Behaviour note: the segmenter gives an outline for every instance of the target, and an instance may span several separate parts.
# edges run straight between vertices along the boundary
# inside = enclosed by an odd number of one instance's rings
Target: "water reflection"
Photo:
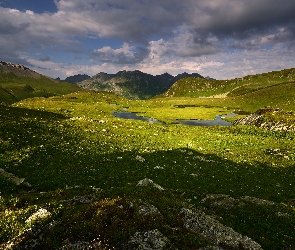
[[[215,119],[216,120],[194,120],[196,119],[188,120],[176,120],[180,123],[185,125],[194,126],[218,126],[216,125],[223,126],[230,126],[233,124],[230,122],[228,122],[222,119],[222,118],[231,117],[235,116],[237,114],[231,113],[233,114],[223,115],[221,116],[217,115]]]
[[[132,112],[115,112],[115,111],[111,113],[116,117],[120,118],[129,119],[145,121],[152,123],[157,123],[164,124],[158,120],[154,118],[141,116],[137,116],[137,114],[142,114],[144,113]]]
[[[175,122],[178,123],[191,126],[218,126],[216,125],[223,126],[231,126],[232,124],[233,123],[229,122],[226,121],[222,119],[236,116],[238,114],[234,113],[230,113],[232,114],[219,115],[218,114],[214,120],[199,120],[195,119],[187,120],[180,120],[176,119]],[[155,123],[166,124],[154,118],[142,116],[138,116],[137,114],[143,114],[145,113],[135,112],[119,112],[113,111],[112,114],[113,115],[118,118],[129,119],[145,121],[152,123]]]

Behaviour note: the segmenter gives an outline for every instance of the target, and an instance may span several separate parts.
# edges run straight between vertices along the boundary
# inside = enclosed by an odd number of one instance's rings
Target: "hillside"
[[[99,73],[89,79],[80,82],[76,84],[84,89],[91,90],[106,91],[114,93],[122,96],[129,99],[146,99],[163,93],[169,89],[172,85],[176,81],[185,77],[196,77],[203,78],[202,76],[196,73],[191,74],[185,73],[174,76],[167,73],[160,75],[155,76],[142,72],[138,70],[132,71],[120,71],[115,74]]]
[[[262,96],[266,96],[270,93],[274,92],[278,94],[288,88],[293,88],[295,80],[295,69],[287,69],[280,71],[275,71],[261,74],[246,76],[242,78],[238,78],[229,80],[211,80],[195,78],[188,78],[182,79],[176,82],[169,90],[165,92],[162,96],[179,97],[233,97],[244,96],[249,95],[255,96],[255,92],[257,94],[262,91],[267,92]]]
[[[57,81],[40,74],[24,66],[19,64],[15,64],[0,62],[0,103],[13,103],[27,98],[38,97],[50,97],[50,96],[67,94],[79,90],[77,86],[69,83]]]

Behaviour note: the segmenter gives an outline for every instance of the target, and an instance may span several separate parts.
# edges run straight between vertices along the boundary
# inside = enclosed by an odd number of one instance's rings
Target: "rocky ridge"
[[[114,74],[109,74],[101,72],[86,80],[76,83],[80,87],[90,90],[103,91],[108,91],[132,99],[146,99],[163,93],[166,91],[177,81],[184,78],[191,77],[204,78],[197,73],[183,73],[176,76],[173,76],[167,73],[162,74],[154,76],[137,70],[133,71],[128,71],[124,70]]]
[[[85,74],[81,75],[82,74],[77,74],[79,75],[70,76],[65,79],[66,82],[69,82],[74,84],[78,82],[80,82],[86,80],[90,78],[91,77]]]
[[[13,74],[19,77],[23,76],[30,77],[34,78],[39,79],[41,75],[38,73],[34,71],[29,68],[28,68],[21,64],[5,63],[7,62],[0,61],[0,72],[8,72]]]

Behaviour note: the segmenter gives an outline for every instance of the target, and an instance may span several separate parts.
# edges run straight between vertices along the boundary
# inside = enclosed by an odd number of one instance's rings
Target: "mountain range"
[[[229,80],[215,80],[208,77],[205,78],[197,73],[190,74],[185,73],[174,76],[167,73],[154,76],[137,70],[133,71],[120,71],[115,74],[99,73],[91,77],[86,75],[75,75],[67,78],[66,81],[59,81],[40,74],[22,65],[18,64],[7,63],[0,61],[0,103],[6,103],[10,104],[27,98],[38,97],[48,97],[56,95],[63,95],[85,89],[86,90],[104,91],[111,92],[129,99],[146,99],[157,96],[160,97],[190,97],[195,98],[204,97],[217,98],[224,97],[239,98],[240,102],[249,103],[258,98],[261,105],[273,105],[272,99],[281,104],[280,108],[289,106],[280,102],[284,101],[290,103],[294,102],[295,84],[295,69],[287,69],[237,78]]]
[[[205,78],[197,73],[190,74],[185,72],[176,76],[173,76],[167,73],[155,76],[150,74],[144,73],[138,70],[132,71],[128,71],[124,70],[114,74],[109,74],[102,72],[97,74],[92,77],[85,75],[77,75],[66,78],[65,81],[74,83],[83,89],[101,91],[106,91],[115,93],[129,99],[147,99],[152,97],[163,93],[169,89],[175,82],[181,79],[189,77],[200,78]],[[85,80],[78,81],[83,78]]]

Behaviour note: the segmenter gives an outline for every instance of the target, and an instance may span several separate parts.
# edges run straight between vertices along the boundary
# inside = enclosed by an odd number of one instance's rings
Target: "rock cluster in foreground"
[[[241,249],[246,250],[259,250],[263,248],[256,242],[250,238],[237,232],[233,229],[223,224],[213,216],[208,214],[196,207],[184,203],[182,207],[175,218],[175,222],[179,225],[176,231],[185,231],[208,242],[207,246],[195,249],[202,250],[227,250],[225,249],[237,250]],[[98,238],[90,242],[82,241],[81,240],[64,242],[64,245],[59,249],[63,250],[74,249],[112,249],[135,250],[175,250],[177,249],[167,235],[158,228],[146,229],[143,227],[137,231],[132,233],[127,241],[118,244],[116,248],[108,246],[108,243]],[[30,227],[21,233],[5,245],[3,249],[42,249],[42,245],[47,234],[51,233],[60,226],[62,222],[54,219],[52,213],[45,208],[41,208],[29,217],[26,222]],[[140,199],[125,202],[124,205],[120,204],[114,204],[116,211],[130,210],[137,219],[143,221],[152,221],[167,224],[164,214],[154,204],[150,204]],[[205,197],[200,203],[201,204],[210,202],[213,207],[220,206],[226,209],[230,209],[234,206],[243,206],[245,202],[249,202],[258,206],[263,205],[272,206],[276,204],[273,202],[246,196],[239,199],[233,198],[227,195],[218,194],[216,195],[212,194]],[[91,206],[99,202],[94,195],[84,197],[79,196],[69,200],[62,200],[60,204],[66,204],[71,207],[83,204]],[[145,188],[148,186],[158,192],[163,192],[162,188],[151,180],[146,178],[138,182],[137,188]],[[166,226],[170,227],[168,223]]]

